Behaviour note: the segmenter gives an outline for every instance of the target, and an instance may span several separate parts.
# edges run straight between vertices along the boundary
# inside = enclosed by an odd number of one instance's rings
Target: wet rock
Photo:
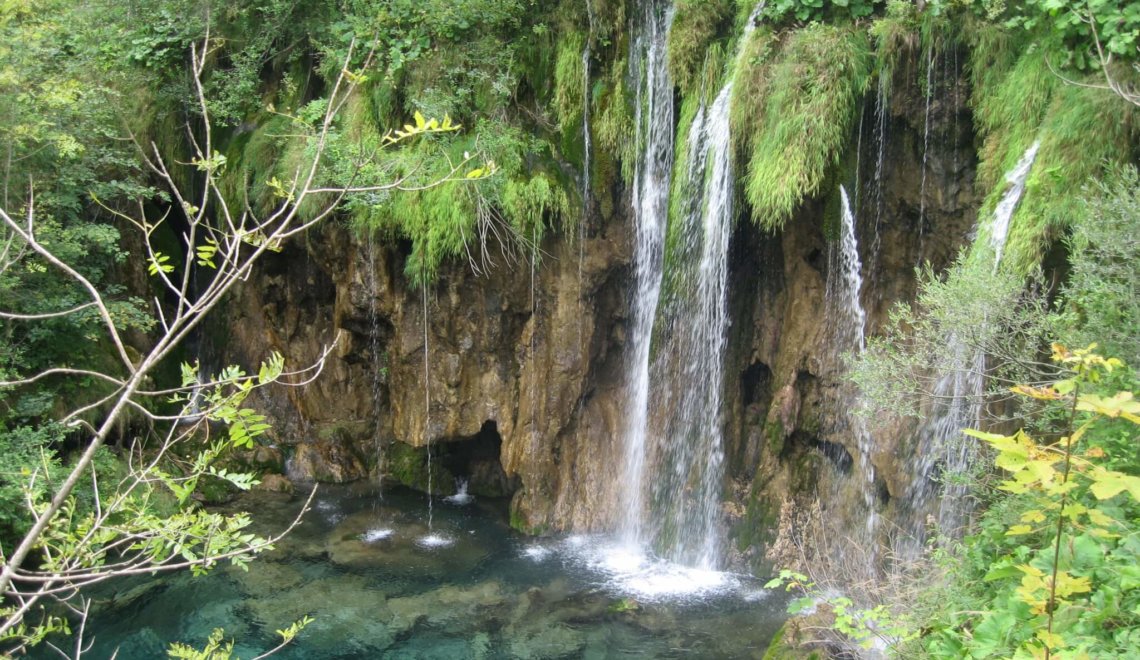
[[[316,440],[297,445],[290,466],[290,474],[300,480],[323,482],[342,483],[364,478],[368,474],[364,464],[354,447],[354,439],[344,427],[334,425],[321,430]]]
[[[277,493],[290,494],[294,493],[294,485],[288,478],[280,474],[267,474],[260,477],[260,483],[253,487],[258,490]]]

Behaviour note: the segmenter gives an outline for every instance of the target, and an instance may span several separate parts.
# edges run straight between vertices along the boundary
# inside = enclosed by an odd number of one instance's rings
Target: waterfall
[[[658,326],[662,334],[652,369],[654,387],[667,390],[655,393],[653,410],[637,411],[637,423],[659,431],[659,437],[637,436],[638,445],[630,445],[631,463],[644,471],[647,461],[655,468],[652,483],[644,484],[644,475],[637,475],[642,489],[650,491],[653,525],[638,527],[640,535],[650,532],[657,547],[669,560],[706,569],[715,569],[720,558],[720,499],[724,476],[723,415],[724,356],[728,322],[728,247],[735,214],[733,206],[734,179],[729,117],[733,87],[731,75],[710,106],[698,108],[688,135],[688,170],[682,174],[685,204],[676,211],[668,268],[661,265],[668,176],[656,180],[666,185],[653,191],[663,196],[655,210],[653,246],[657,267],[652,316],[641,320],[646,334]],[[749,19],[740,43],[744,43],[754,28],[761,2]],[[662,276],[668,280],[668,302],[658,308]],[[642,348],[646,379],[650,372],[647,334]],[[640,188],[635,193],[640,224],[644,207]],[[666,164],[668,156],[663,156],[657,163]],[[651,58],[645,70],[654,70]],[[649,395],[648,382],[643,393]]]
[[[829,275],[833,272],[839,277],[834,282],[829,276],[828,287],[828,298],[836,300],[845,319],[846,334],[851,336],[843,338],[862,352],[865,346],[866,314],[860,301],[860,293],[862,286],[861,263],[858,252],[858,245],[855,233],[855,219],[852,205],[845,187],[841,185],[839,189],[841,197],[841,232],[838,251],[834,251],[834,268],[829,271]]]
[[[620,532],[626,543],[642,545],[645,506],[643,492],[647,442],[650,344],[661,284],[663,247],[668,207],[668,196],[673,159],[673,88],[666,71],[666,36],[673,17],[672,3],[661,0],[646,0],[642,9],[641,24],[631,45],[630,67],[637,80],[637,100],[635,120],[638,144],[644,148],[636,165],[632,204],[635,222],[634,285],[628,341],[627,394],[624,436],[623,501],[618,503],[621,508]]]
[[[933,406],[919,433],[919,444],[913,455],[911,473],[917,475],[907,494],[912,516],[904,527],[911,537],[900,543],[899,552],[904,558],[917,556],[921,551],[927,517],[934,517],[943,533],[953,534],[962,528],[970,509],[965,502],[969,487],[960,480],[943,480],[941,475],[961,475],[967,471],[974,457],[974,443],[962,439],[962,429],[981,427],[985,388],[986,355],[979,348],[968,346],[960,336],[952,333],[946,340],[947,352],[951,359],[950,365],[937,379],[932,392]],[[989,246],[994,252],[994,268],[998,268],[1008,235],[1011,218],[1022,195],[1040,143],[1034,142],[1004,180],[1009,186],[995,209],[989,225]],[[937,496],[937,509],[933,502]]]
[[[733,177],[728,115],[732,88],[731,82],[722,89],[706,114],[702,108],[694,120],[689,144],[691,157],[688,185],[696,197],[680,221],[685,253],[672,267],[677,270],[671,283],[678,298],[667,316],[673,329],[668,346],[669,376],[663,380],[676,388],[671,398],[679,404],[656,412],[668,416],[661,451],[665,463],[654,484],[654,500],[664,509],[663,538],[670,559],[713,569],[720,555],[718,523],[724,458],[722,431],[723,355],[726,343],[727,315],[728,246],[733,220]],[[678,502],[677,493],[684,493],[684,502]]]
[[[995,254],[995,270],[1000,263],[1008,235],[1011,220],[1025,188],[1029,173],[1035,160],[1040,145],[1040,141],[1035,141],[1027,150],[1012,170],[1006,174],[1005,180],[1009,187],[995,208],[994,214],[990,230],[990,245]]]
[[[862,265],[859,255],[853,207],[845,187],[841,185],[839,189],[841,203],[840,234],[837,241],[832,242],[829,249],[829,263],[826,291],[828,322],[832,329],[832,341],[836,352],[837,364],[840,356],[849,352],[861,353],[865,350],[866,314],[859,297],[863,286]],[[875,538],[879,520],[875,504],[875,469],[871,459],[874,442],[865,420],[857,415],[850,415],[844,420],[859,452],[858,468],[863,482],[859,484],[866,515],[863,535],[857,539],[861,548],[869,554],[871,567],[876,563],[877,549]],[[841,396],[853,399],[859,395],[852,386],[847,385]],[[839,547],[839,552],[844,554],[845,548]]]

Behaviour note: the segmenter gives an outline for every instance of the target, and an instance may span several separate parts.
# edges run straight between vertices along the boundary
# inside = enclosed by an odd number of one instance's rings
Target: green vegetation
[[[1140,407],[1135,398],[1140,382],[1123,361],[1136,358],[1137,284],[1140,280],[1134,237],[1140,229],[1140,183],[1134,168],[1111,170],[1103,183],[1092,185],[1073,204],[1079,209],[1069,241],[1071,269],[1059,300],[1051,301],[1033,281],[1028,288],[1013,269],[995,269],[985,241],[941,279],[926,274],[916,307],[896,309],[885,338],[873,341],[855,364],[854,377],[881,412],[918,414],[929,376],[953,367],[954,358],[939,338],[951,337],[989,355],[987,401],[1005,401],[1006,428],[1022,428],[1016,434],[967,432],[990,446],[999,481],[982,469],[973,493],[985,506],[971,536],[936,550],[925,560],[923,583],[904,590],[906,601],[876,603],[896,614],[889,621],[899,631],[882,637],[899,657],[1131,657],[1140,651],[1140,594],[1136,572],[1140,518],[1140,457],[1135,448]],[[1040,364],[1040,347],[1051,338],[1073,345],[1090,339],[1089,348],[1069,351],[1062,342],[1053,344],[1053,365]],[[867,638],[844,630],[847,638],[859,643]],[[1103,336],[1103,347],[1091,342]]]
[[[268,423],[244,404],[252,390],[278,381],[287,367],[275,355],[254,375],[230,367],[211,377],[181,359],[178,345],[257,257],[327,216],[406,248],[405,275],[416,285],[432,281],[450,259],[468,260],[476,270],[539,257],[542,240],[558,230],[572,236],[581,210],[577,178],[587,165],[598,209],[609,220],[638,159],[628,28],[640,6],[619,0],[347,0],[333,4],[283,0],[160,0],[138,3],[9,0],[0,7],[0,201],[7,218],[0,237],[0,531],[7,591],[16,565],[27,585],[60,573],[98,582],[122,560],[206,569],[227,556],[240,565],[270,545],[247,531],[248,517],[211,514],[196,503],[255,485],[253,476],[224,467],[235,450],[250,450]],[[974,535],[940,555],[946,580],[925,590],[913,640],[881,610],[832,599],[842,633],[862,643],[873,634],[933,655],[1125,655],[1138,652],[1137,495],[1135,373],[1116,361],[1140,366],[1140,182],[1134,169],[1138,109],[1104,87],[1106,77],[1133,83],[1140,16],[1136,3],[974,0],[911,2],[780,0],[768,3],[737,64],[728,60],[750,0],[678,0],[668,39],[668,69],[681,94],[663,304],[676,292],[687,242],[679,229],[694,199],[687,141],[699,109],[729,80],[733,83],[731,119],[747,210],[757,225],[774,232],[848,171],[855,117],[875,81],[886,94],[916,58],[926,67],[955,48],[967,53],[980,162],[976,185],[987,196],[979,217],[988,218],[1007,187],[1003,177],[1035,141],[1041,146],[999,268],[994,268],[983,221],[975,247],[944,274],[923,270],[916,305],[898,308],[854,368],[853,377],[878,409],[918,416],[931,380],[961,361],[944,349],[949,338],[990,356],[988,400],[1004,399],[994,413],[1026,430],[1016,435],[980,434],[1012,479],[993,490],[985,481],[976,495],[989,505]],[[26,625],[11,600],[0,603],[0,645],[16,649],[68,624],[44,609],[42,626]],[[754,488],[738,540],[743,551],[772,527],[776,513]],[[390,461],[398,481],[426,489],[425,452],[398,445]],[[1037,265],[1062,240],[1068,249],[1066,281],[1053,289]],[[231,649],[219,632],[203,651],[177,646],[176,657],[224,657]],[[1051,340],[1096,351],[1056,350],[1057,365],[1044,364],[1040,352]],[[774,455],[785,451],[782,428],[772,423],[762,440]],[[587,108],[596,150],[585,164],[582,138]],[[30,530],[34,542],[13,562],[13,550]],[[252,225],[277,216],[286,231]],[[39,531],[29,509],[49,512]],[[154,461],[126,465],[131,450]],[[34,236],[22,233],[22,218],[34,219]]]
[[[979,183],[989,194],[981,210],[982,218],[990,215],[1006,188],[1002,176],[1014,166],[1033,142],[1040,141],[1040,148],[1024,196],[1011,225],[1004,262],[1020,273],[1026,273],[1037,263],[1050,243],[1056,241],[1079,216],[1080,189],[1091,179],[1103,175],[1107,164],[1129,162],[1135,133],[1135,109],[1108,91],[1068,85],[1049,67],[1048,52],[1030,43],[1027,37],[989,28],[979,31],[971,50],[974,89],[972,103],[975,109],[979,133],[985,138],[980,152]],[[1096,84],[1095,75],[1073,73],[1083,84]]]
[[[1103,181],[1090,184],[1082,199],[1077,221],[1068,240],[1069,264],[1072,272],[1063,292],[1076,329],[1070,341],[1075,345],[1087,345],[1099,341],[1101,354],[1120,359],[1130,365],[1140,365],[1140,178],[1133,167],[1114,170]]]
[[[781,228],[804,198],[816,194],[827,177],[829,168],[837,163],[860,102],[870,80],[872,58],[868,34],[862,29],[814,24],[786,35],[782,41],[770,46],[771,37],[758,30],[745,47],[746,67],[736,73],[733,104],[733,128],[749,154],[745,188],[754,223],[771,230]]]
[[[675,5],[675,15],[668,35],[667,48],[667,65],[670,77],[683,94],[689,94],[701,79],[699,73],[704,67],[710,46],[732,15],[730,0],[679,0]]]

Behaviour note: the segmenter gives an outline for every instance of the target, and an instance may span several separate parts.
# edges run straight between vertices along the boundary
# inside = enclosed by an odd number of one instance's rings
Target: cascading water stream
[[[670,254],[668,303],[657,309],[656,318],[645,319],[644,331],[651,333],[655,323],[668,328],[652,367],[655,386],[671,388],[653,399],[666,403],[644,413],[644,423],[664,432],[640,449],[642,465],[650,455],[655,471],[652,485],[641,485],[652,493],[652,540],[669,560],[707,570],[715,569],[720,559],[720,499],[724,475],[722,419],[723,356],[727,339],[728,245],[735,216],[733,206],[734,180],[729,115],[733,88],[730,77],[709,108],[699,107],[689,132],[685,209],[679,212]],[[747,22],[741,44],[750,36],[762,2]],[[659,233],[664,222],[665,198],[655,210],[660,216],[653,225]],[[665,267],[659,265],[654,301],[658,298]],[[663,236],[656,232],[654,248],[660,255]],[[644,354],[648,374],[648,350]]]
[[[1013,169],[1006,175],[1005,180],[1010,186],[995,208],[994,215],[990,230],[990,243],[995,255],[994,269],[1000,264],[1008,234],[1013,214],[1024,192],[1029,173],[1033,165],[1040,145],[1040,141],[1035,141],[1028,149]]]
[[[986,355],[980,348],[967,345],[960,336],[952,334],[946,339],[947,353],[951,358],[950,366],[938,377],[933,389],[933,407],[919,433],[919,446],[913,455],[911,473],[917,475],[908,494],[912,515],[905,528],[911,537],[899,543],[899,553],[904,558],[917,556],[922,550],[927,516],[934,516],[942,532],[952,534],[961,529],[970,510],[966,498],[968,487],[959,480],[941,479],[942,475],[959,475],[967,471],[974,456],[974,444],[962,439],[962,429],[981,427],[985,388]],[[994,270],[1000,265],[1012,217],[1023,194],[1039,145],[1036,141],[1004,178],[1008,188],[995,208],[989,227],[989,246],[994,254]],[[937,496],[937,510],[932,504]]]
[[[644,540],[643,525],[645,514],[643,490],[646,462],[649,392],[649,365],[652,331],[661,285],[663,247],[668,205],[668,195],[673,159],[673,89],[666,70],[666,38],[673,15],[672,3],[662,0],[648,0],[643,4],[640,29],[631,44],[631,68],[638,81],[635,122],[638,144],[645,146],[636,165],[632,205],[635,218],[634,287],[629,334],[626,416],[624,438],[623,497],[619,532],[627,544],[640,548]]]
[[[860,296],[863,284],[853,208],[845,187],[841,185],[839,189],[841,200],[841,220],[839,241],[831,245],[826,293],[829,314],[834,332],[833,341],[838,352],[854,351],[861,354],[865,348],[866,313],[861,303]],[[861,539],[863,547],[871,552],[874,565],[874,537],[879,520],[875,506],[874,467],[872,460],[873,439],[863,418],[852,414],[848,419],[849,428],[855,439],[860,455],[858,464],[863,480],[861,491],[866,511],[865,538]]]

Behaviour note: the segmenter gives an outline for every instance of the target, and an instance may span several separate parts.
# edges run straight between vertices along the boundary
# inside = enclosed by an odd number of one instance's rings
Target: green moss
[[[350,203],[357,228],[362,231],[385,231],[412,240],[412,253],[406,264],[406,273],[414,283],[434,279],[439,265],[446,259],[482,254],[481,244],[488,242],[488,253],[513,258],[530,257],[529,243],[540,239],[558,218],[572,225],[578,218],[569,212],[572,183],[561,174],[552,157],[549,143],[526,134],[523,130],[501,121],[483,121],[466,134],[446,140],[424,139],[407,148],[394,151],[377,169],[383,177],[406,176],[408,186],[424,188],[355,199]],[[468,168],[473,169],[490,160],[496,164],[497,174],[476,181],[463,178],[464,169],[443,184],[429,185],[450,175],[450,163],[461,163],[465,153],[480,155]]]
[[[509,523],[511,528],[525,535],[532,536],[540,536],[550,531],[546,525],[530,525],[526,518],[518,509],[513,500],[510,509],[510,514]]]
[[[415,447],[399,442],[394,442],[389,447],[387,456],[388,476],[405,486],[424,492],[428,492],[429,478],[427,456],[427,449]],[[430,478],[432,495],[442,495],[452,493],[452,486],[455,482],[455,476],[437,463],[432,465]]]
[[[759,50],[762,57],[753,56],[746,60],[746,67],[736,75],[741,83],[733,98],[735,129],[743,131],[750,156],[745,183],[746,196],[752,208],[752,218],[760,226],[772,230],[780,228],[804,198],[818,193],[830,167],[836,163],[858,107],[858,100],[866,89],[871,73],[870,43],[866,32],[861,29],[814,24],[786,35],[775,55],[766,55],[766,38],[759,34],[746,45],[748,56]]]
[[[684,94],[690,93],[702,77],[701,73],[705,66],[712,43],[732,16],[732,6],[730,0],[679,0],[675,4],[675,12],[667,40],[667,67],[672,80]]]
[[[593,133],[600,151],[599,158],[607,157],[621,163],[621,176],[627,183],[631,183],[633,179],[638,151],[635,134],[634,105],[634,98],[626,83],[627,60],[623,59],[616,62],[611,70],[609,80],[595,92],[593,102]],[[599,186],[606,180],[595,176]]]
[[[764,431],[768,441],[768,448],[770,453],[774,456],[778,456],[783,452],[785,436],[783,424],[778,419],[766,424]]]
[[[684,286],[687,265],[691,268],[695,261],[692,252],[698,245],[686,234],[696,230],[687,219],[701,210],[692,207],[703,199],[702,190],[692,190],[694,183],[703,183],[703,179],[697,182],[692,181],[694,176],[704,174],[690,172],[689,137],[702,102],[699,94],[690,94],[683,102],[678,120],[678,133],[674,145],[674,169],[672,178],[663,259],[662,304],[668,307],[678,292],[678,287]],[[667,314],[658,314],[658,322],[663,322]]]
[[[769,645],[763,656],[763,660],[820,660],[820,653],[817,651],[806,651],[797,649],[792,642],[786,641],[789,623],[785,623],[776,634]]]

